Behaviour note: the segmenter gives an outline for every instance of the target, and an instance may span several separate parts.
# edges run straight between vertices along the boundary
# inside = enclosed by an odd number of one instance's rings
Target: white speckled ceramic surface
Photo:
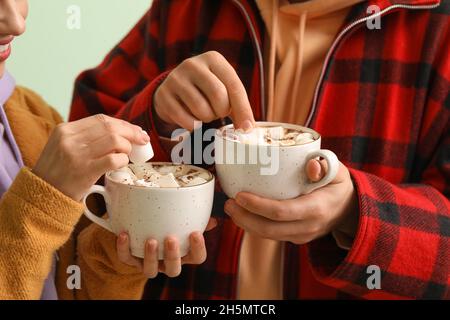
[[[163,239],[169,235],[176,236],[180,242],[180,251],[182,256],[187,255],[189,248],[189,235],[195,231],[204,231],[211,215],[214,193],[214,176],[208,172],[211,179],[204,184],[193,186],[174,188],[158,188],[129,185],[113,181],[106,174],[105,187],[94,186],[89,193],[101,193],[105,199],[109,220],[104,220],[94,215],[86,208],[85,215],[94,222],[113,232],[117,235],[124,231],[129,232],[131,251],[135,257],[143,257],[145,240],[151,238],[156,239],[159,243],[159,258],[163,259]],[[193,167],[197,170],[207,171],[197,167]],[[169,165],[171,163],[151,163]]]
[[[268,198],[281,200],[295,198],[302,194],[306,194],[329,183],[335,178],[339,165],[337,157],[330,150],[320,150],[321,139],[319,134],[311,129],[296,125],[271,122],[257,122],[256,126],[278,126],[312,133],[315,141],[303,145],[281,146],[265,146],[244,144],[226,139],[221,134],[222,130],[233,127],[229,125],[217,130],[215,137],[215,143],[216,173],[223,191],[231,198],[235,197],[238,192],[244,191],[249,192]],[[311,158],[322,157],[327,161],[329,170],[321,181],[314,183],[310,182],[306,175],[305,165]],[[237,151],[238,144],[245,149],[245,154]],[[258,156],[261,154],[270,156],[270,159]],[[272,165],[267,163],[267,159],[272,160]],[[263,174],[264,169],[271,174]]]

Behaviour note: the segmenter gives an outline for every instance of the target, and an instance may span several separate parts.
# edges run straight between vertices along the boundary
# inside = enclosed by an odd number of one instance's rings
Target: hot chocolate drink
[[[290,146],[306,144],[315,141],[313,134],[309,132],[303,132],[300,130],[278,126],[269,126],[265,127],[256,127],[248,133],[241,130],[237,130],[231,127],[222,131],[222,134],[225,139],[246,144],[272,146]]]
[[[146,187],[161,188],[176,188],[194,186],[206,183],[212,179],[211,173],[206,170],[188,165],[163,164],[152,164],[148,163],[144,165],[134,164],[130,164],[126,167],[120,169],[109,173],[109,178],[114,181],[130,185]]]

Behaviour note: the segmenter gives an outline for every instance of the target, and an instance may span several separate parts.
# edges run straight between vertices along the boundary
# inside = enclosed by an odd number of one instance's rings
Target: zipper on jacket
[[[439,6],[440,2],[429,5],[414,5],[396,4],[388,7],[367,17],[361,18],[351,23],[340,32],[334,41],[327,54],[325,59],[317,85],[315,91],[312,106],[307,119],[305,126],[308,127],[312,120],[314,113],[316,110],[320,91],[324,77],[326,71],[328,67],[329,61],[334,51],[341,40],[342,40],[343,36],[356,26],[362,23],[375,18],[380,17],[392,10],[400,8],[407,9],[415,10],[422,9],[433,9]]]

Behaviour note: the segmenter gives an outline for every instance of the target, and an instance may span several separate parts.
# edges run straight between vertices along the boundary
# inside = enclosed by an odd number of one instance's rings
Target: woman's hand
[[[133,125],[125,121],[99,114],[77,121],[58,125],[52,134],[33,170],[35,174],[74,200],[80,201],[92,185],[104,174],[108,171],[117,169],[126,166],[129,162],[128,156],[133,144],[145,145],[149,140],[149,136],[138,126]]]
[[[118,236],[116,245],[118,258],[123,263],[137,268],[148,278],[155,278],[160,271],[170,277],[176,277],[181,273],[182,265],[187,264],[201,264],[206,260],[207,254],[204,237],[200,232],[195,232],[190,235],[190,252],[185,256],[181,258],[178,238],[169,236],[165,240],[164,245],[164,260],[159,262],[158,258],[159,244],[155,239],[148,239],[145,244],[144,255],[144,259],[137,258],[131,255],[129,238],[127,233],[122,233]],[[217,224],[216,219],[211,218],[207,226],[206,231],[213,229]]]
[[[220,53],[214,51],[210,51],[185,60],[172,71],[155,92],[154,101],[155,110],[160,119],[169,124],[175,124],[190,131],[195,129],[194,121],[208,122],[231,115],[236,128],[247,130],[252,128],[254,124],[254,119],[245,88],[234,69]]]
[[[287,241],[297,244],[304,244],[323,236],[334,230],[338,230],[352,238],[356,235],[358,220],[358,203],[356,193],[348,169],[341,163],[339,170],[335,179],[329,184],[306,195],[301,196],[295,199],[282,201],[267,199],[248,193],[242,192],[237,195],[235,200],[228,200],[225,205],[225,211],[239,227],[259,237],[282,241]],[[307,174],[310,180],[318,181],[326,174],[326,161],[310,160],[307,166]]]

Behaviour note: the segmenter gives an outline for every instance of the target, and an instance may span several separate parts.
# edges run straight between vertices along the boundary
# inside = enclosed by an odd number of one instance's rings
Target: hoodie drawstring
[[[272,37],[270,47],[269,63],[268,84],[268,102],[267,119],[272,119],[273,115],[274,103],[274,93],[275,73],[276,53],[278,30],[278,16],[279,0],[272,0]]]
[[[294,94],[299,88],[303,67],[303,57],[304,49],[303,51],[304,39],[305,29],[307,17],[307,13],[305,12],[300,14],[298,27],[299,29],[299,38],[297,50],[297,58],[295,72],[294,80],[293,93],[291,96],[291,103],[289,111],[290,115],[289,114],[290,119],[295,113],[295,109],[299,106],[296,106],[296,95]]]
[[[268,81],[268,102],[267,119],[272,119],[275,106],[274,107],[275,99],[275,73],[278,32],[279,0],[272,0],[272,35],[270,47]],[[303,51],[304,39],[307,17],[307,12],[302,12],[299,17],[299,22],[298,26],[299,30],[299,38],[297,50],[297,57],[294,75],[293,91],[290,100],[290,107],[289,112],[291,116],[295,114],[296,104],[296,97],[295,92],[298,88],[301,80],[303,60]]]

